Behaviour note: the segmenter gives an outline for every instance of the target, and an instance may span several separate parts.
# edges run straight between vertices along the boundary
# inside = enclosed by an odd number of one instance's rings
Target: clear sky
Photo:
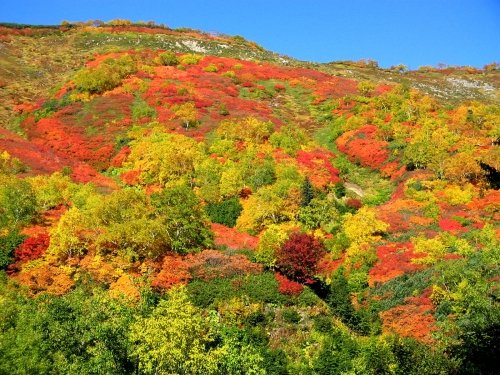
[[[173,28],[184,27],[241,36],[258,43],[268,49],[303,60],[322,62],[368,58],[376,60],[385,67],[402,63],[412,68],[438,64],[482,66],[487,63],[500,61],[500,0],[253,0],[79,0],[2,0],[0,6],[0,21],[37,24],[59,24],[62,20],[81,21],[98,19],[104,21],[119,18],[141,21],[153,20]]]

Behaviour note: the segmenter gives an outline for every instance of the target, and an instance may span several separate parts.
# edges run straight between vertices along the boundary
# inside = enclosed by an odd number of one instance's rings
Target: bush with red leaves
[[[357,209],[358,209],[362,207],[362,203],[359,199],[353,198],[349,198],[346,203],[346,206],[350,208]]]
[[[282,294],[286,295],[295,296],[299,295],[303,290],[303,285],[297,282],[291,280],[279,273],[275,273],[275,277],[278,283],[278,291]]]
[[[286,276],[293,280],[305,283],[313,283],[312,277],[316,274],[318,262],[326,252],[324,245],[317,239],[313,236],[305,233],[296,232],[291,234],[289,238],[278,250],[276,255],[277,259],[277,268]]]
[[[439,227],[444,231],[462,231],[467,230],[457,221],[452,219],[446,218],[442,218],[444,219],[439,220]]]
[[[45,252],[49,245],[50,239],[47,234],[42,233],[34,237],[27,238],[15,251],[15,257],[16,261],[23,262],[36,259],[38,258]]]

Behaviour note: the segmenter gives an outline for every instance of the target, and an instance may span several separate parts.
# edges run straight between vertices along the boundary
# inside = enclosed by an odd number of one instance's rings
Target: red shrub
[[[442,230],[447,231],[461,231],[466,229],[457,221],[451,219],[447,219],[445,218],[440,220],[439,221],[439,226]]]
[[[258,238],[250,235],[246,233],[239,232],[236,228],[230,228],[220,224],[214,223],[211,226],[215,236],[215,244],[218,246],[225,246],[231,249],[255,249],[258,242]]]
[[[317,188],[321,188],[329,183],[335,183],[340,182],[339,172],[332,164],[330,160],[334,155],[328,150],[318,148],[311,151],[300,150],[297,154],[297,161],[300,167],[310,178],[311,183]]]
[[[282,294],[295,296],[300,294],[303,290],[303,285],[289,279],[285,276],[284,276],[279,273],[275,273],[275,277],[279,285],[278,290]]]
[[[181,257],[175,256],[165,256],[163,263],[162,268],[158,274],[153,280],[151,285],[154,288],[162,290],[163,289],[168,289],[175,285],[180,284],[187,284],[191,280],[191,276],[188,270],[188,265]]]
[[[289,238],[278,250],[276,255],[277,259],[277,267],[284,275],[300,282],[311,283],[312,277],[316,274],[318,262],[326,252],[323,244],[313,236],[308,234],[296,232],[291,234]]]
[[[358,209],[361,208],[362,204],[362,202],[358,199],[353,198],[349,198],[346,203],[346,206],[350,208]]]
[[[46,250],[49,246],[50,238],[47,234],[41,233],[34,237],[27,238],[15,251],[15,257],[16,261],[22,262],[31,260],[39,258]]]

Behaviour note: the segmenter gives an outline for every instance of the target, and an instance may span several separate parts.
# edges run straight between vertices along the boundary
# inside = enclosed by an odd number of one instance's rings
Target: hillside
[[[106,24],[66,24],[50,27],[3,24],[0,33],[0,373],[335,374],[494,374],[500,316],[498,310],[500,123],[498,64],[479,69],[463,67],[422,68],[411,72],[400,66],[382,70],[372,61],[319,64],[300,61],[274,53],[242,38],[117,21]]]

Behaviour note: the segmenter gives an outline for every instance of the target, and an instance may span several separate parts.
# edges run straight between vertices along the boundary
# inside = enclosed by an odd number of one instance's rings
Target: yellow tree
[[[182,135],[166,133],[158,128],[152,132],[148,137],[140,137],[135,141],[131,142],[131,146],[132,150],[124,166],[126,169],[140,171],[141,173],[141,182],[145,184],[158,183],[161,185],[180,180],[190,183],[194,174],[195,166],[201,159],[202,155],[200,145],[193,139]]]
[[[188,102],[177,106],[174,111],[174,117],[180,120],[185,128],[188,129],[191,127],[194,127],[198,125],[198,121],[197,118],[198,114],[195,106],[193,102]]]
[[[223,351],[215,346],[215,335],[209,320],[203,317],[198,309],[190,302],[185,289],[181,288],[174,288],[169,291],[167,300],[162,300],[149,317],[139,319],[131,328],[130,340],[133,345],[133,354],[138,357],[140,372],[146,374],[217,374]]]

